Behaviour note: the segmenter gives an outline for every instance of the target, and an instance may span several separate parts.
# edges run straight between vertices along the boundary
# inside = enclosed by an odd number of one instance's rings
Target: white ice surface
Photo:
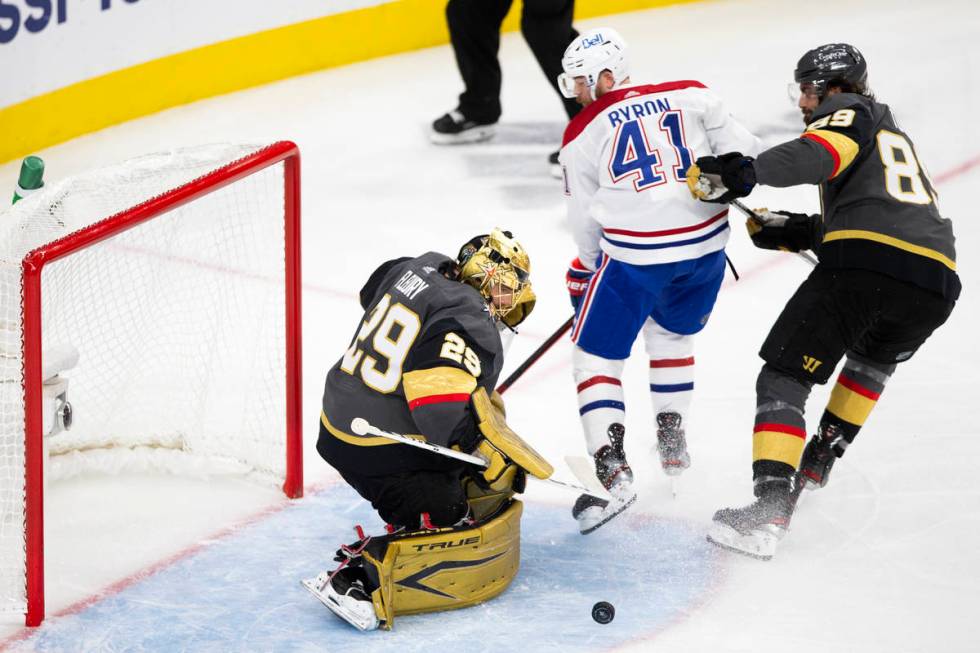
[[[980,136],[973,127],[980,98],[980,4],[967,0],[924,3],[753,0],[694,4],[582,22],[579,27],[613,24],[631,44],[635,82],[698,78],[725,98],[736,115],[771,144],[796,135],[802,123],[784,93],[797,58],[807,48],[830,41],[851,41],[868,56],[872,87],[895,112],[938,184],[941,211],[954,220],[964,295],[948,323],[894,377],[857,442],[835,469],[830,487],[806,497],[774,561],[764,563],[723,554],[716,580],[698,601],[679,607],[673,621],[624,646],[631,650],[686,651],[974,651],[980,649],[980,626],[974,615],[980,566],[980,494],[971,481],[980,456],[979,360],[976,334],[979,228],[974,219]],[[462,241],[495,225],[512,229],[530,251],[539,305],[510,352],[509,371],[568,316],[562,277],[573,252],[559,188],[544,165],[561,132],[561,108],[519,35],[507,35],[502,44],[504,117],[497,139],[484,145],[436,149],[425,139],[426,124],[452,106],[461,87],[448,46],[317,73],[167,111],[42,151],[51,179],[157,149],[215,141],[296,140],[303,154],[305,458],[308,488],[336,478],[314,450],[323,374],[340,355],[360,314],[355,292],[381,260],[432,249],[453,253]],[[676,501],[649,453],[653,437],[642,354],[627,366],[627,447],[642,490],[633,512],[705,529],[715,508],[749,502],[754,382],[760,363],[755,353],[779,309],[808,270],[796,257],[754,250],[735,219],[730,254],[744,278],[724,287],[711,321],[697,343],[697,390],[688,431],[693,467],[681,478]],[[121,477],[76,479],[50,488],[47,507],[48,611],[50,616],[281,501],[273,489],[232,481]],[[511,424],[554,461],[583,452],[566,341],[561,342],[507,395]],[[815,189],[757,190],[750,204],[816,210]],[[528,489],[529,500],[547,505],[572,499],[536,484]],[[811,431],[830,391],[818,387],[809,403]],[[269,609],[321,610],[315,600],[281,605],[268,595]],[[350,514],[321,515],[345,539]],[[0,165],[0,187],[13,189],[17,165]],[[558,617],[541,628],[559,638],[566,624]],[[5,618],[0,638],[19,631],[18,619]],[[597,576],[597,601],[604,583],[615,592],[616,576]],[[525,538],[534,536],[535,522],[524,521]],[[632,559],[638,574],[646,563],[640,554]],[[296,544],[330,549],[336,542]],[[619,604],[618,614],[645,606]],[[960,174],[945,174],[971,162],[975,165]],[[282,648],[294,648],[287,629]]]

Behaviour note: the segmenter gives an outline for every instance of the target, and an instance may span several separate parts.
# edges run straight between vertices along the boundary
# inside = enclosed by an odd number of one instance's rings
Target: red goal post
[[[300,161],[298,147],[290,142],[279,142],[261,148],[136,205],[33,249],[23,257],[21,267],[22,353],[24,417],[24,517],[26,604],[26,625],[37,626],[44,617],[44,473],[45,465],[42,348],[44,292],[41,276],[50,265],[220,191],[271,167],[281,165],[282,173],[283,264],[284,302],[282,306],[285,342],[284,360],[285,458],[282,489],[289,498],[301,497],[303,490],[301,436],[301,318],[300,199]],[[197,260],[192,263],[197,269],[216,268],[219,262]],[[231,290],[216,290],[217,296],[232,295]],[[179,249],[165,256],[175,259],[181,255]],[[162,255],[140,253],[140,259]],[[192,306],[189,314],[198,313],[198,307]]]

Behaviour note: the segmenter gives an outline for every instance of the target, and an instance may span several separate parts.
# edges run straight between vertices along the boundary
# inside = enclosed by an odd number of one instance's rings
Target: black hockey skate
[[[657,449],[663,470],[669,476],[677,476],[690,466],[690,457],[687,449],[685,433],[681,426],[682,416],[675,412],[663,412],[657,414],[656,418],[658,426],[657,437]]]
[[[625,429],[620,423],[612,423],[607,431],[611,445],[604,445],[594,456],[597,477],[605,489],[609,491],[612,499],[606,500],[587,494],[580,495],[573,507],[572,514],[579,524],[580,532],[584,534],[591,533],[621,513],[634,503],[637,497],[633,487],[633,473],[626,460],[623,444]]]
[[[763,560],[771,559],[779,542],[786,533],[802,487],[802,482],[797,474],[791,479],[776,479],[757,484],[756,489],[757,501],[743,508],[727,508],[719,510],[714,514],[712,526],[707,536],[709,542],[730,550]]]
[[[495,133],[496,122],[483,122],[470,119],[464,116],[457,108],[445,114],[432,123],[430,139],[433,143],[442,145],[447,144],[459,144],[479,142],[491,138]]]
[[[840,432],[836,425],[822,425],[807,444],[802,455],[799,473],[803,478],[807,489],[812,490],[827,486],[831,470],[836,459],[842,456],[848,444]]]

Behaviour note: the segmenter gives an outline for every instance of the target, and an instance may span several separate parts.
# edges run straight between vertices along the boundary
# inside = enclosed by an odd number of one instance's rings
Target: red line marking
[[[188,547],[103,588],[88,597],[46,616],[41,627],[33,628],[22,627],[19,631],[4,640],[0,640],[0,652],[15,643],[28,640],[35,635],[42,633],[44,623],[51,619],[76,614],[106,598],[113,596],[161,571],[167,567],[190,557],[213,544],[218,540],[226,538],[241,530],[272,516],[284,510],[294,504],[294,500],[285,499],[224,528]],[[310,496],[332,486],[342,483],[342,479],[337,478],[305,488],[306,496]]]
[[[975,157],[964,162],[950,169],[939,174],[934,180],[936,184],[941,184],[969,171],[976,167],[980,166],[980,156],[975,156]]]

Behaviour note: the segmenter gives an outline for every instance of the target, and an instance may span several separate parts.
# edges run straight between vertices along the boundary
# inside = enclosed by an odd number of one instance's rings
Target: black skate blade
[[[630,507],[637,500],[637,496],[635,493],[629,500],[625,502],[616,510],[608,515],[602,520],[596,524],[584,530],[580,530],[581,535],[588,535],[607,523]]]

